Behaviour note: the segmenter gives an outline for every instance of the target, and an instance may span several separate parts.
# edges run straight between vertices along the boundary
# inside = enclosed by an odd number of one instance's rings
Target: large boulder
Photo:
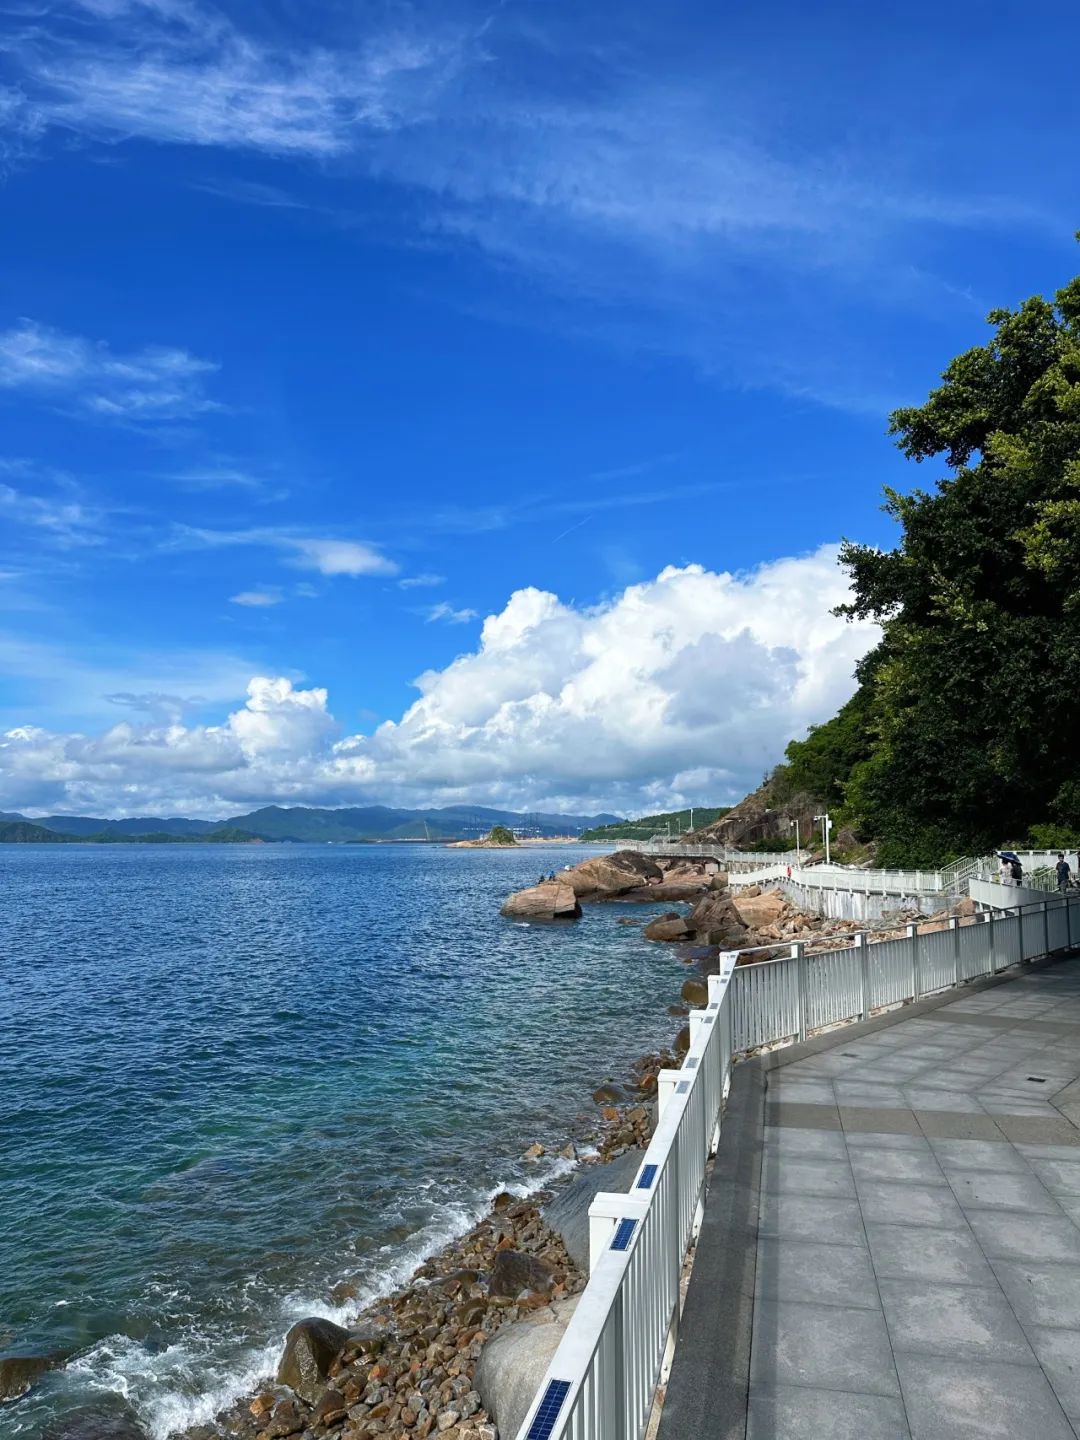
[[[692,881],[678,881],[666,880],[656,884],[644,886],[627,892],[624,898],[649,902],[664,901],[682,901],[695,900],[709,887],[705,877]]]
[[[39,1377],[43,1373],[61,1362],[54,1356],[16,1356],[0,1359],[0,1402],[14,1399],[24,1394]]]
[[[663,872],[651,859],[637,851],[626,850],[591,858],[560,874],[560,881],[571,887],[577,896],[617,896],[639,888],[647,883],[663,881]]]
[[[615,1159],[604,1164],[586,1166],[569,1182],[543,1210],[543,1218],[546,1225],[561,1237],[568,1253],[580,1270],[587,1273],[589,1268],[589,1206],[599,1192],[627,1192],[645,1156],[642,1149],[631,1149]]]
[[[497,1332],[484,1346],[476,1369],[474,1383],[485,1408],[495,1421],[501,1435],[515,1440],[578,1303],[578,1296],[543,1308]]]
[[[500,913],[509,918],[522,918],[536,920],[574,919],[580,917],[582,912],[574,890],[566,884],[556,881],[536,885],[512,894],[503,905]]]
[[[735,900],[735,908],[742,921],[752,930],[775,924],[789,910],[789,903],[784,895],[778,890],[770,890],[763,893],[738,895]]]
[[[276,1378],[278,1384],[287,1385],[302,1399],[312,1405],[316,1403],[326,1386],[331,1365],[350,1338],[348,1331],[328,1320],[316,1317],[297,1322],[288,1332]]]
[[[711,891],[702,897],[687,919],[687,924],[697,942],[703,944],[716,945],[729,949],[736,949],[748,944],[748,930],[728,891]]]
[[[675,915],[667,915],[654,920],[644,927],[642,933],[645,938],[653,941],[670,942],[688,939],[691,933],[685,918]]]
[[[497,1251],[489,1275],[489,1295],[515,1299],[524,1294],[546,1294],[552,1287],[554,1280],[554,1272],[548,1264],[538,1257],[510,1249]]]

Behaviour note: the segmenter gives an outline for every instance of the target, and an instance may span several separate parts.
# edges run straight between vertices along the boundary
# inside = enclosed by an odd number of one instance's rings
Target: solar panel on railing
[[[549,1384],[528,1432],[527,1440],[547,1440],[553,1430],[559,1414],[571,1387],[570,1381],[553,1380]]]
[[[637,1188],[643,1189],[647,1189],[651,1187],[655,1179],[659,1167],[655,1164],[649,1164],[644,1166],[640,1177],[637,1182]]]
[[[618,1224],[611,1244],[609,1248],[614,1251],[625,1251],[629,1246],[638,1222],[632,1219],[623,1219]]]

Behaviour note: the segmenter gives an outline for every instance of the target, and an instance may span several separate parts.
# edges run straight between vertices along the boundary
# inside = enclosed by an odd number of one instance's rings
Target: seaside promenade
[[[1065,1440],[1080,1431],[1080,963],[1047,960],[736,1065],[658,1433],[660,1440],[991,1440]]]

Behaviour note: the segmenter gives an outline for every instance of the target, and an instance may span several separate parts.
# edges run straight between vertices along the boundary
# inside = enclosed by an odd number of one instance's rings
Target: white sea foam
[[[133,1408],[152,1440],[162,1440],[197,1425],[208,1423],[219,1413],[275,1372],[287,1329],[298,1320],[315,1314],[347,1326],[362,1310],[406,1284],[417,1267],[452,1243],[486,1215],[495,1196],[504,1190],[522,1199],[547,1187],[576,1168],[577,1161],[561,1154],[539,1163],[528,1181],[506,1180],[469,1199],[447,1204],[436,1210],[422,1227],[403,1244],[383,1246],[368,1259],[369,1278],[348,1301],[330,1305],[324,1295],[297,1290],[281,1298],[273,1336],[265,1344],[242,1350],[227,1361],[222,1353],[231,1348],[225,1336],[193,1332],[161,1351],[123,1335],[108,1336],[68,1363],[68,1373],[88,1390],[119,1395]]]

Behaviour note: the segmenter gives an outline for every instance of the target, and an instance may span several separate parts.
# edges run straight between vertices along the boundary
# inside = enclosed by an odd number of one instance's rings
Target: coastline
[[[582,1292],[588,1274],[572,1260],[559,1233],[545,1222],[544,1211],[574,1180],[636,1148],[645,1149],[652,1131],[656,1071],[677,1061],[672,1050],[640,1056],[623,1083],[604,1082],[592,1094],[598,1113],[589,1126],[554,1154],[533,1145],[522,1157],[549,1162],[534,1187],[514,1186],[491,1194],[485,1212],[461,1233],[439,1243],[417,1263],[411,1275],[353,1311],[344,1302],[336,1310],[349,1337],[339,1358],[326,1369],[323,1393],[313,1405],[269,1373],[252,1382],[213,1417],[175,1432],[179,1440],[270,1440],[291,1436],[351,1440],[391,1440],[436,1435],[446,1440],[507,1440],[489,1415],[473,1382],[483,1349],[503,1328]],[[519,1296],[491,1295],[491,1278],[499,1253],[538,1260],[551,1271],[551,1282]],[[275,1352],[283,1356],[288,1338],[283,1337]]]

